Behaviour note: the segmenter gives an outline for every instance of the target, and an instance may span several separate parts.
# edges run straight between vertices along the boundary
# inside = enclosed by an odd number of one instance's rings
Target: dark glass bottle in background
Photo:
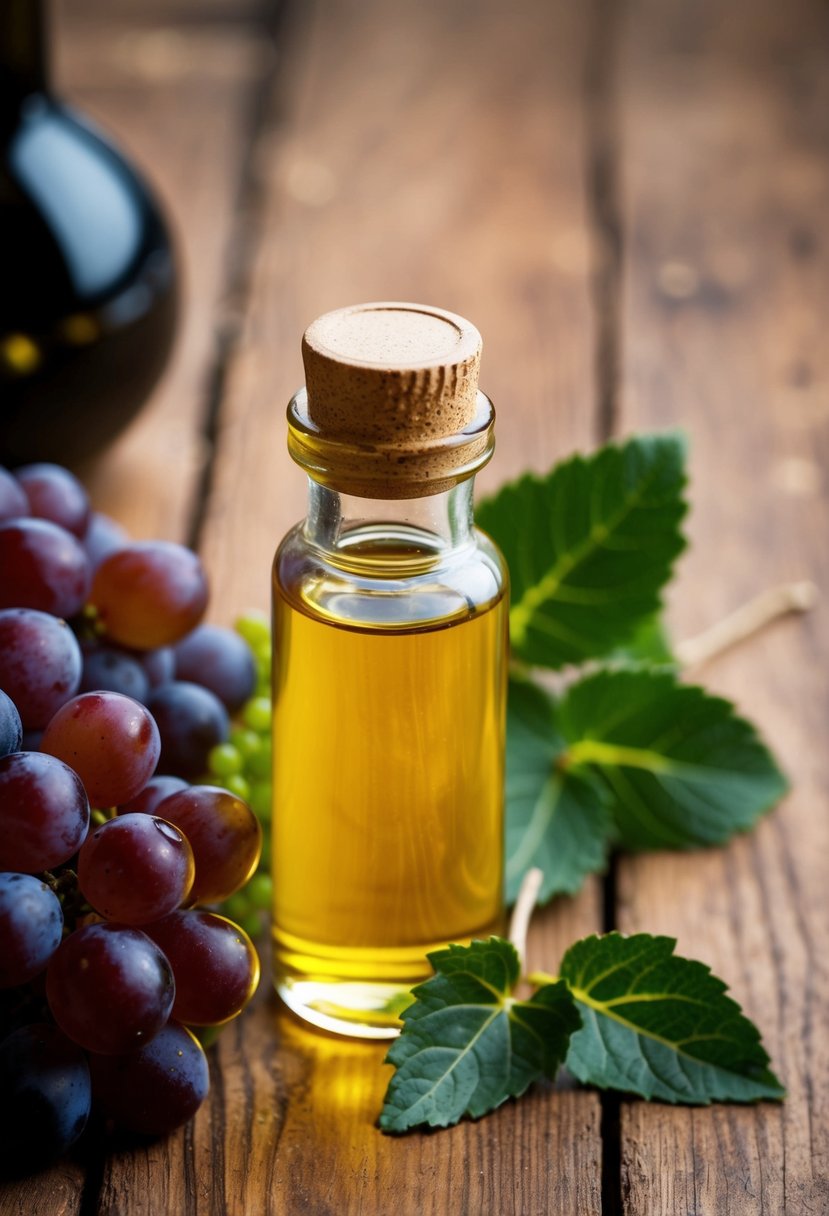
[[[82,117],[50,95],[46,59],[45,0],[0,0],[0,463],[10,465],[41,459],[76,463],[104,447],[138,411],[165,365],[175,330],[177,291],[173,252],[164,220],[148,188],[124,157]]]

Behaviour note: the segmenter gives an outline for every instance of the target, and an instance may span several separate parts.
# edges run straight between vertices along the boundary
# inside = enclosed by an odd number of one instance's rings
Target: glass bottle
[[[14,464],[43,459],[74,464],[106,445],[138,411],[165,366],[174,336],[178,294],[173,252],[164,219],[148,187],[119,151],[84,119],[49,92],[44,0],[2,0],[0,7],[0,395],[0,463]]]
[[[449,312],[407,304],[370,304],[327,314],[312,324],[302,341],[307,383],[289,405],[289,452],[309,476],[309,516],[286,536],[275,556],[273,575],[274,667],[274,975],[279,994],[300,1016],[324,1028],[370,1038],[394,1035],[411,986],[431,974],[427,951],[500,931],[502,921],[504,724],[507,641],[507,573],[494,544],[472,525],[473,477],[493,453],[495,411],[477,387],[481,337],[471,324]]]

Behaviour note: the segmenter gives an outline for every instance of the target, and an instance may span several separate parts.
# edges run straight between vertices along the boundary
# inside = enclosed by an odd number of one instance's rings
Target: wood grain
[[[215,581],[214,612],[219,621],[268,602],[268,570],[279,537],[304,511],[304,480],[285,455],[284,408],[302,378],[298,340],[306,324],[325,309],[360,300],[395,298],[435,302],[472,318],[484,334],[482,383],[499,407],[499,453],[484,482],[490,486],[528,466],[545,467],[573,446],[590,446],[594,433],[589,252],[581,82],[586,39],[585,17],[566,4],[475,5],[454,5],[329,1],[307,6],[283,58],[287,73],[276,86],[272,119],[256,154],[262,205],[243,337],[229,365],[219,425],[218,456],[201,548]],[[339,1042],[305,1030],[264,1000],[248,1017],[244,1039],[255,1044],[253,1082],[223,1058],[223,1082],[243,1094],[272,1083],[283,1096],[275,1124],[250,1122],[241,1197],[226,1179],[225,1211],[244,1212],[264,1200],[268,1213],[523,1213],[601,1210],[599,1104],[595,1094],[543,1090],[488,1119],[443,1133],[392,1140],[374,1128],[387,1078],[379,1048]],[[592,885],[581,898],[541,916],[530,946],[536,966],[556,967],[567,943],[600,925],[598,889]],[[225,1140],[224,1166],[238,1159]],[[266,1080],[266,1056],[277,1081]],[[205,1201],[204,1213],[224,1210]]]
[[[698,630],[772,582],[808,577],[829,590],[826,543],[829,515],[825,469],[829,359],[820,331],[829,301],[825,214],[829,197],[825,7],[802,0],[782,8],[771,3],[630,3],[617,70],[623,259],[621,429],[680,425],[690,434],[692,480],[691,552],[684,562],[671,611],[679,635]],[[793,793],[756,831],[722,851],[625,860],[619,870],[619,928],[673,933],[681,951],[710,963],[761,1029],[789,1096],[784,1105],[686,1111],[629,1102],[622,1109],[622,1191],[629,1216],[803,1214],[827,1210],[829,1134],[825,1096],[829,1072],[826,875],[829,762],[823,741],[828,701],[826,600],[809,620],[782,622],[706,669],[705,684],[736,699],[767,736],[793,780]]]
[[[589,290],[590,248],[584,197],[584,135],[580,91],[585,19],[566,4],[543,5],[527,0],[506,10],[498,3],[467,6],[327,0],[301,8],[304,18],[284,56],[269,129],[260,140],[257,159],[263,201],[262,232],[253,269],[244,334],[230,370],[220,423],[219,456],[203,549],[211,570],[223,572],[213,611],[225,620],[244,607],[267,604],[271,555],[280,535],[304,510],[304,483],[285,453],[285,405],[303,379],[298,340],[309,321],[327,309],[362,300],[393,298],[437,303],[472,318],[484,335],[482,383],[499,410],[497,459],[480,480],[488,488],[528,466],[547,467],[556,456],[592,440],[592,325]]]
[[[77,1216],[80,1210],[84,1181],[84,1168],[73,1161],[62,1161],[54,1166],[32,1177],[11,1181],[0,1180],[0,1213],[4,1216]]]

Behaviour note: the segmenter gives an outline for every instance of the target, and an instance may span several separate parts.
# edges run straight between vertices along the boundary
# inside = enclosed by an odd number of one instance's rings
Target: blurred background
[[[311,318],[358,300],[397,298],[434,303],[471,317],[485,337],[482,384],[499,409],[499,455],[481,479],[483,488],[629,429],[679,424],[691,434],[699,503],[693,526],[699,536],[715,532],[737,564],[749,532],[792,529],[821,490],[827,403],[825,220],[829,201],[827,7],[818,0],[584,0],[126,0],[60,0],[45,4],[50,87],[105,130],[152,188],[173,234],[178,305],[172,358],[159,337],[103,374],[110,400],[96,422],[78,421],[76,436],[99,430],[107,458],[79,462],[95,498],[137,532],[199,541],[212,566],[232,570],[236,586],[221,611],[264,602],[271,543],[302,511],[303,487],[284,454],[284,405],[302,379],[298,339]],[[760,478],[777,502],[769,516],[739,492],[706,508],[726,454],[753,484]],[[130,394],[148,402],[123,435],[110,443],[105,415],[128,411]],[[10,352],[26,360],[9,307]],[[51,287],[19,271],[43,300]],[[699,610],[710,619],[720,609],[715,593]],[[156,377],[153,359],[166,368],[151,393],[141,387]],[[7,7],[37,8],[33,0],[7,0]]]

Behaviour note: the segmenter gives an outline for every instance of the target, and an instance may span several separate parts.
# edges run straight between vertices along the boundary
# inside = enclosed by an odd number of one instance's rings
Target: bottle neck
[[[474,543],[472,510],[474,478],[469,477],[447,490],[436,494],[410,499],[383,500],[342,494],[321,484],[309,477],[308,512],[304,527],[304,538],[337,565],[375,565],[386,560],[391,564],[432,564],[451,559]]]
[[[29,95],[46,90],[47,76],[45,24],[45,0],[3,0],[0,4],[0,114],[6,117],[11,109],[17,109]]]

